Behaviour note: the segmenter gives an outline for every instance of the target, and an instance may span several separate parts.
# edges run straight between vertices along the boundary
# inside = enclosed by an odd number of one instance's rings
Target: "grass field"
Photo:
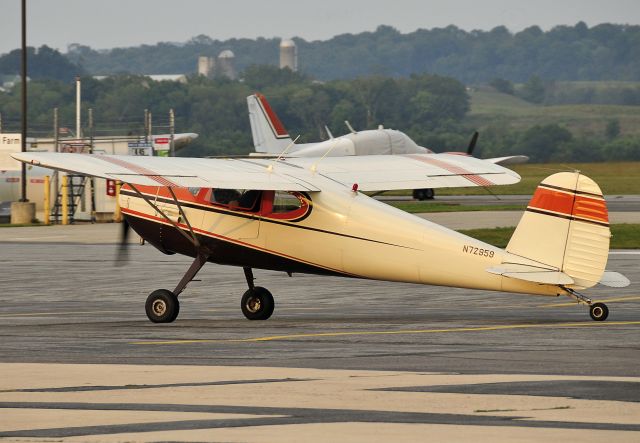
[[[519,183],[513,185],[492,187],[488,190],[480,187],[466,188],[436,189],[436,200],[430,203],[437,203],[437,196],[456,195],[490,195],[490,193],[502,195],[532,195],[538,184],[546,177],[557,172],[578,170],[597,182],[605,195],[640,195],[640,162],[610,162],[606,163],[574,163],[558,164],[554,163],[542,164],[528,164],[514,165],[509,168],[521,175],[522,179]],[[411,195],[411,191],[393,191],[385,193],[387,195]]]
[[[635,195],[640,194],[640,162],[610,162],[606,163],[530,164],[515,165],[509,168],[521,175],[522,179],[518,184],[490,188],[493,193],[504,194],[531,195],[541,180],[554,173],[564,171],[580,171],[597,182],[605,195]],[[435,195],[485,195],[489,192],[483,188],[454,188],[456,189],[437,190]]]
[[[526,205],[516,205],[512,204],[496,205],[464,205],[449,203],[440,203],[436,201],[426,202],[411,201],[409,202],[386,202],[390,205],[410,213],[421,213],[444,212],[458,212],[481,211],[507,211],[511,210],[522,211],[526,208]]]
[[[615,224],[610,226],[612,234],[610,249],[636,249],[640,248],[640,224]],[[515,229],[513,226],[506,228],[484,229],[460,230],[459,232],[497,247],[505,248]]]
[[[619,121],[622,135],[640,135],[640,106],[602,105],[587,104],[583,105],[560,105],[548,106],[533,104],[513,96],[486,89],[479,89],[469,92],[472,107],[466,121],[482,132],[482,128],[492,124],[512,127],[518,129],[527,129],[532,126],[556,123],[565,126],[575,133],[584,135],[593,134],[604,134],[607,123],[614,118]]]

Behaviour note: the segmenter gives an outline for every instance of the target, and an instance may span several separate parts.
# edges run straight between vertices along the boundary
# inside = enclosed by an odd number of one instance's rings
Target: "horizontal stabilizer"
[[[626,277],[618,272],[610,271],[605,271],[602,277],[598,283],[609,287],[617,287],[615,288],[625,287],[630,285],[630,280]]]
[[[543,284],[562,285],[571,285],[575,281],[568,275],[559,271],[540,267],[521,264],[501,264],[503,265],[488,268],[487,272],[521,280]]]

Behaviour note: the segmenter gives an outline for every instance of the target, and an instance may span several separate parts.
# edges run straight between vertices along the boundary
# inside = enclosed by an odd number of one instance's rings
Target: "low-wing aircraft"
[[[328,129],[329,140],[314,143],[296,144],[263,94],[256,93],[247,97],[247,103],[254,147],[256,153],[266,155],[278,155],[286,150],[288,157],[355,156],[401,154],[435,154],[432,150],[418,145],[408,136],[403,132],[379,126],[377,129],[356,131],[346,122],[350,133],[335,138]],[[488,159],[484,161],[505,165],[527,162],[528,157],[520,155]],[[435,195],[433,188],[413,189],[413,198],[420,200],[433,199]],[[465,152],[448,152],[451,154],[472,156],[479,135],[475,131]]]
[[[601,283],[616,287],[629,285],[629,281],[618,273],[606,271],[610,233],[604,195],[595,182],[578,172],[553,174],[539,185],[505,251],[377,201],[361,192],[400,189],[503,185],[519,182],[519,175],[503,167],[471,157],[443,154],[418,154],[356,157],[263,159],[259,158],[216,159],[137,157],[82,154],[20,153],[12,157],[33,165],[123,181],[120,203],[127,222],[140,236],[165,254],[180,253],[195,259],[174,290],[159,289],[147,296],[146,313],[151,322],[173,322],[179,314],[178,296],[206,262],[243,267],[248,287],[241,300],[242,313],[250,320],[266,320],[274,310],[274,298],[267,289],[254,285],[253,268],[296,273],[306,273],[553,296],[567,295],[589,305],[593,320],[606,320],[609,311],[603,303],[596,303],[578,291]]]

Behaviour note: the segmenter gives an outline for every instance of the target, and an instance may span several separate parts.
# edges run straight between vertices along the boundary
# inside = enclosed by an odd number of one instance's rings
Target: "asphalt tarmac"
[[[607,268],[628,275],[633,285],[620,289],[596,287],[586,294],[609,305],[610,315],[606,322],[592,322],[587,309],[566,298],[550,298],[426,286],[256,271],[257,284],[269,288],[277,301],[271,320],[250,322],[241,315],[239,304],[246,285],[241,269],[208,264],[180,297],[180,315],[174,324],[151,324],[143,309],[147,294],[158,288],[173,288],[191,262],[187,257],[165,256],[148,245],[130,245],[130,262],[115,267],[116,247],[111,243],[74,242],[69,236],[38,243],[43,228],[20,232],[19,240],[0,243],[0,418],[0,439],[95,441],[301,441],[349,440],[354,441],[413,441],[430,434],[437,440],[535,441],[542,439],[638,441],[640,428],[640,251],[612,251]],[[92,230],[112,234],[113,227]]]

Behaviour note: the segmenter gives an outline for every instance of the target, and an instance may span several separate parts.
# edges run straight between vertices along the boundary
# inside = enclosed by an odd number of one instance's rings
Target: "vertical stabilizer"
[[[555,174],[545,179],[536,190],[506,249],[510,253],[524,257],[554,267],[568,275],[575,281],[575,287],[588,288],[598,283],[603,275],[608,258],[610,235],[608,216],[605,200],[599,187],[593,180],[579,173],[570,173],[564,172]]]
[[[263,95],[258,93],[247,97],[247,102],[255,152],[281,154],[292,141],[286,129]]]

